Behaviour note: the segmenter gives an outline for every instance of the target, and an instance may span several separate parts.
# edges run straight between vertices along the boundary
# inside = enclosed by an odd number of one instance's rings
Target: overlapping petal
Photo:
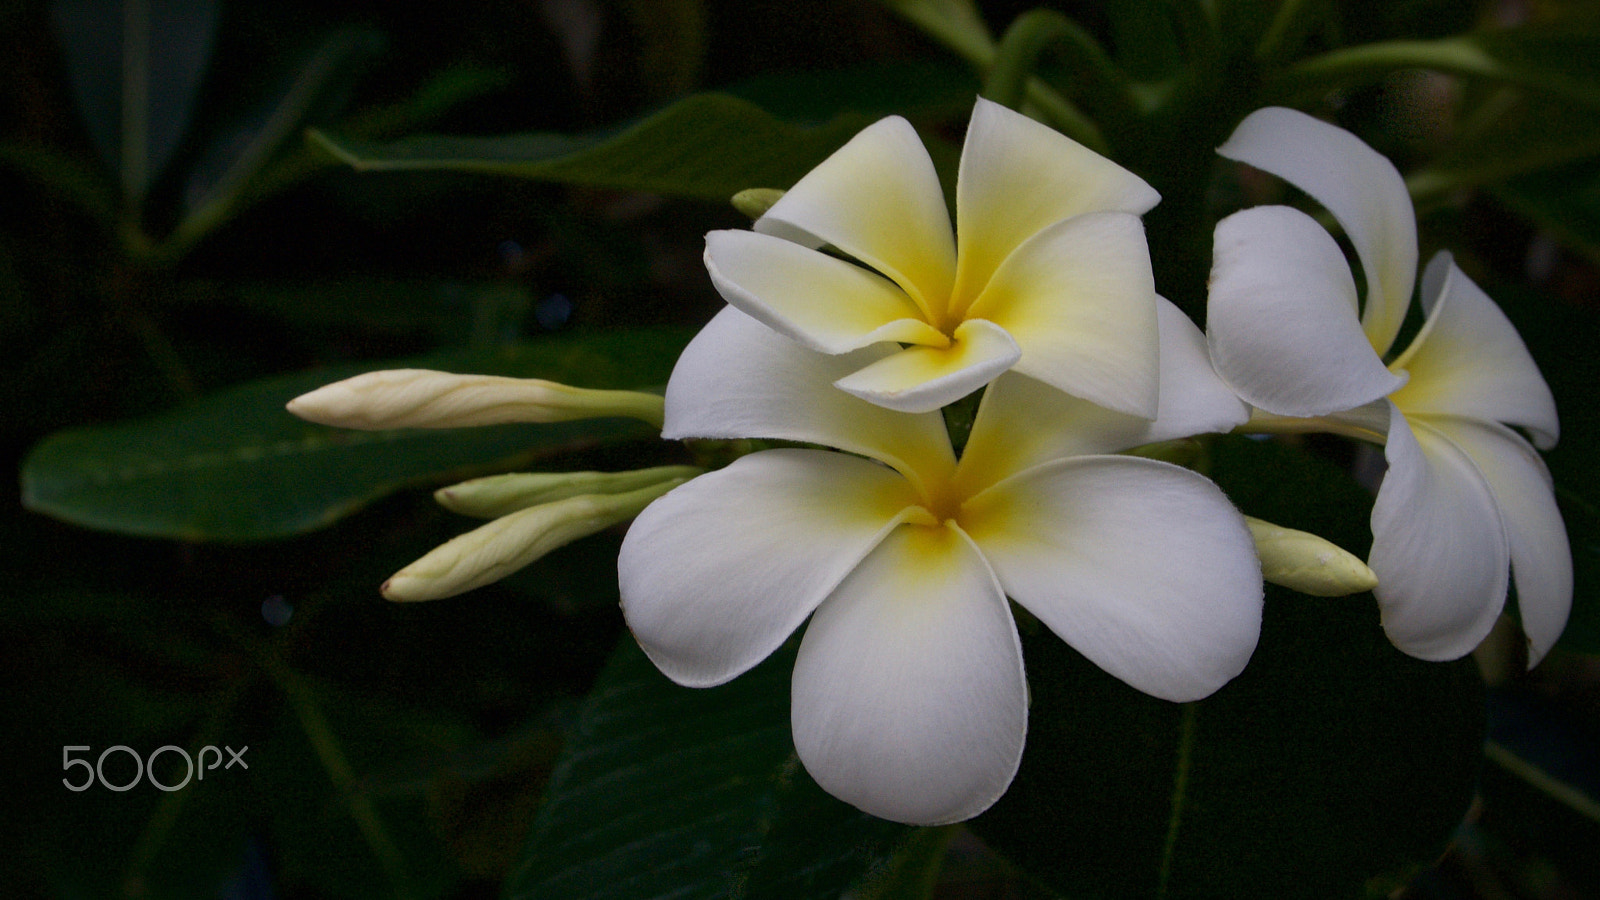
[[[1454,264],[1449,255],[1441,252],[1430,263],[1424,276],[1422,297],[1427,318],[1421,331],[1394,365],[1409,372],[1409,382],[1390,397],[1407,414],[1458,416],[1527,427],[1540,448],[1548,449],[1556,443],[1560,429],[1552,394],[1517,332],[1500,308]]]
[[[908,482],[890,469],[847,454],[807,450],[775,450],[745,456],[727,467],[684,484],[652,503],[633,523],[619,552],[618,569],[623,612],[637,640],[662,672],[682,685],[706,686],[722,683],[744,672],[775,650],[882,540],[917,497]]]
[[[1208,433],[1226,432],[1248,420],[1249,409],[1215,373],[1207,355],[1204,336],[1182,311],[1164,298],[1158,298],[1160,357],[1160,400],[1155,420],[1123,414],[1071,396],[1031,378],[1013,373],[1001,376],[987,388],[954,478],[960,492],[972,495],[999,479],[1057,458],[1117,452],[1145,444]]]
[[[1377,596],[1385,630],[1394,645],[1408,654],[1426,660],[1451,660],[1469,653],[1486,636],[1503,606],[1507,589],[1510,550],[1496,498],[1474,458],[1443,433],[1422,422],[1410,422],[1392,403],[1385,451],[1388,467],[1372,511],[1373,547],[1367,563],[1378,576]]]
[[[972,300],[1002,263],[1023,242],[1052,223],[1089,212],[1118,211],[1140,215],[1157,205],[1159,194],[1138,176],[1048,127],[996,103],[979,98],[975,106],[962,153],[957,190],[957,232],[961,239],[954,296]]]
[[[1219,375],[1248,402],[1268,412],[1288,416],[1318,416],[1363,405],[1391,393],[1405,382],[1387,370],[1355,318],[1356,293],[1349,266],[1334,240],[1309,216],[1287,207],[1264,206],[1247,209],[1225,218],[1216,228],[1206,331],[1212,360]]]
[[[1372,346],[1380,356],[1388,353],[1404,320],[1414,288],[1418,258],[1415,217],[1405,182],[1391,163],[1351,133],[1295,110],[1271,106],[1248,115],[1217,153],[1278,176],[1313,197],[1334,215],[1353,245],[1367,275],[1368,289],[1361,322]]]
[[[1563,631],[1572,604],[1573,566],[1567,533],[1553,493],[1551,477],[1541,458],[1526,441],[1504,426],[1468,419],[1428,416],[1425,423],[1463,450],[1472,460],[1492,490],[1508,540],[1519,615],[1528,644],[1529,667],[1538,663]]]
[[[1142,225],[1136,216],[1124,213],[1091,213],[1059,221],[1028,238],[999,266],[979,297],[962,313],[970,319],[989,319],[1010,334],[1022,350],[1015,370],[1120,412],[1152,419],[1156,413],[1158,386],[1158,352],[1156,294]]]
[[[914,479],[945,477],[955,462],[940,414],[907,415],[877,406],[832,387],[834,382],[895,351],[892,345],[876,345],[849,354],[830,356],[808,350],[730,306],[721,311],[688,345],[678,360],[666,390],[664,438],[757,438],[791,440],[821,444],[874,458],[893,466]]]
[[[730,304],[786,336],[816,350],[831,354],[845,353],[883,340],[943,347],[949,339],[926,322],[923,314],[897,285],[864,268],[776,237],[749,231],[713,231],[706,236],[705,262],[713,283]]]
[[[912,125],[895,115],[867,127],[796,183],[752,227],[757,231],[785,238],[802,237],[809,247],[829,244],[887,276],[901,286],[930,319],[937,319],[946,304],[954,278],[956,249],[944,196],[932,163]]]
[[[1006,599],[984,559],[955,527],[907,525],[890,533],[818,609],[804,635],[793,678],[792,722],[797,754],[822,788],[869,813],[897,821],[931,826],[970,818],[993,803],[1008,787],[1020,759],[1026,728],[1026,694],[1019,641]]]
[[[1006,592],[1096,665],[1142,691],[1168,700],[1187,701],[1206,696],[1244,669],[1258,638],[1263,591],[1254,543],[1241,515],[1213,483],[1188,469],[1136,457],[1089,456],[1045,464],[998,483],[962,506],[961,523],[993,566]]]
[[[948,347],[913,346],[889,355],[835,382],[841,390],[879,406],[907,413],[928,413],[954,402],[980,388],[1015,365],[1023,352],[1011,335],[995,324],[981,319],[970,319],[956,328]]]

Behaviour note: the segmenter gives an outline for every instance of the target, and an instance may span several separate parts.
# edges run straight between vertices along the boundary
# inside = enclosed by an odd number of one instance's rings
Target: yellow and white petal
[[[1391,404],[1391,419],[1385,449],[1388,466],[1371,515],[1373,546],[1367,562],[1380,580],[1374,592],[1379,602],[1384,629],[1395,647],[1412,656],[1431,661],[1454,660],[1472,651],[1488,633],[1502,609],[1507,591],[1510,550],[1494,494],[1474,460],[1448,437],[1420,421],[1410,421]]]
[[[917,480],[946,478],[955,462],[942,417],[938,414],[908,415],[868,403],[834,388],[833,382],[898,350],[889,343],[833,357],[807,349],[730,306],[713,318],[681,354],[666,389],[664,438],[789,439],[820,444],[878,459]]]
[[[1016,364],[1022,353],[1016,342],[1004,329],[989,321],[974,318],[957,326],[949,347],[910,346],[877,360],[836,381],[835,386],[844,392],[881,407],[906,413],[930,413],[977,390]]]
[[[834,355],[884,341],[942,346],[949,340],[925,321],[911,298],[894,283],[859,266],[782,239],[750,231],[712,231],[706,237],[705,263],[717,291],[733,306],[783,334],[815,350]]]
[[[1051,462],[996,485],[963,505],[960,521],[997,572],[1006,593],[1045,623],[1057,635],[1103,669],[1141,691],[1172,701],[1187,701],[1206,696],[1244,670],[1259,636],[1263,595],[1262,576],[1252,537],[1241,515],[1213,483],[1190,470],[1151,460],[1119,456],[1091,456]]]
[[[830,793],[877,817],[918,825],[936,825],[965,820],[982,812],[1003,794],[1016,772],[1025,739],[1027,704],[1020,644],[1007,602],[990,568],[965,536],[952,527],[907,525],[890,534],[817,610],[803,638],[793,677],[792,724],[797,754],[813,778]]]
[[[1422,287],[1427,320],[1407,351],[1391,365],[1409,372],[1409,382],[1390,398],[1409,416],[1415,414],[1462,416],[1488,422],[1500,422],[1529,428],[1538,446],[1547,450],[1558,441],[1559,423],[1552,394],[1516,330],[1500,308],[1454,264],[1448,253],[1440,253],[1429,263]]]
[[[1380,355],[1387,354],[1404,320],[1414,288],[1418,258],[1415,215],[1405,183],[1393,164],[1348,131],[1292,109],[1272,107],[1255,111],[1242,122],[1217,153],[1281,177],[1325,206],[1345,230],[1367,274],[1368,290],[1361,322],[1370,342]]]
[[[1207,335],[1212,361],[1219,375],[1247,402],[1275,415],[1318,416],[1357,407],[1389,394],[1405,382],[1385,368],[1356,319],[1356,290],[1347,262],[1332,237],[1309,216],[1287,207],[1261,206],[1235,213],[1217,224],[1207,314]]]
[[[703,687],[722,683],[753,667],[783,642],[897,524],[899,515],[917,498],[909,484],[891,470],[855,456],[813,450],[772,450],[744,456],[726,468],[690,481],[655,501],[636,518],[623,543],[617,560],[622,612],[639,644],[662,672],[680,684]]]
[[[969,496],[1000,480],[1047,461],[1074,456],[1113,453],[1141,445],[1208,433],[1225,432],[1249,420],[1249,409],[1216,375],[1207,356],[1203,335],[1181,310],[1164,298],[1157,298],[1161,348],[1160,399],[1156,420],[1119,413],[1075,397],[1016,372],[1007,373],[991,383],[982,400],[955,476],[958,493]]]
[[[1154,418],[1157,413],[1159,353],[1155,289],[1142,225],[1137,217],[1124,213],[1090,213],[1055,223],[1029,238],[1004,261],[966,314],[969,318],[988,319],[1008,331],[1023,351],[1016,370],[1073,394],[1130,415]]]
[[[1571,607],[1573,587],[1573,565],[1567,533],[1553,491],[1553,481],[1541,458],[1527,442],[1506,426],[1463,419],[1427,416],[1424,421],[1466,452],[1491,486],[1510,547],[1512,578],[1516,588],[1518,610],[1528,645],[1529,667],[1537,664],[1555,643],[1565,626]]]
[[[929,319],[937,320],[943,315],[955,270],[955,241],[937,173],[913,126],[897,115],[870,125],[796,183],[752,228],[787,239],[798,237],[809,247],[829,244],[889,277],[907,291]]]
[[[1002,262],[1029,237],[1057,221],[1090,212],[1119,211],[1139,216],[1157,204],[1160,195],[1137,175],[1048,127],[999,104],[980,98],[973,112],[961,158],[957,195],[958,274],[955,296],[969,300],[977,296]]]

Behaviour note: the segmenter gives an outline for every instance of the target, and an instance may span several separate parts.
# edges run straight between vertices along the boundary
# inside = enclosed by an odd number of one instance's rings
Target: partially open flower
[[[1156,204],[1159,195],[1137,176],[1047,127],[980,98],[967,133],[957,187],[955,236],[934,166],[911,125],[900,117],[886,118],[864,130],[781,196],[749,231],[716,231],[707,236],[706,262],[715,286],[730,304],[811,349],[838,356],[875,344],[906,346],[839,375],[837,387],[877,404],[906,412],[926,412],[947,405],[1012,369],[1114,410],[1151,419],[1156,413],[1156,297],[1140,215]]]
[[[1160,302],[1161,412],[1153,421],[1104,409],[1022,375],[1005,374],[988,387],[959,461],[938,413],[907,414],[876,406],[831,387],[838,378],[897,353],[882,343],[835,357],[807,350],[733,308],[722,311],[685,350],[668,386],[665,436],[794,440],[836,448],[762,450],[673,490],[649,506],[632,525],[618,558],[623,612],[644,650],[663,672],[682,685],[709,686],[730,680],[764,659],[809,617],[793,678],[792,725],[799,758],[824,789],[876,816],[924,825],[976,816],[1004,792],[1016,770],[1026,733],[1027,691],[1008,595],[1096,664],[1141,691],[1180,702],[1208,695],[1241,671],[1254,649],[1260,626],[1262,583],[1254,544],[1241,516],[1212,482],[1185,468],[1115,452],[1136,445],[1235,426],[1246,409],[1211,373],[1199,331],[1174,306]]]
[[[1372,513],[1373,548],[1368,562],[1380,581],[1375,591],[1390,640],[1408,654],[1430,660],[1454,659],[1468,653],[1485,637],[1503,607],[1511,569],[1532,665],[1552,646],[1564,627],[1571,604],[1573,562],[1548,471],[1528,440],[1508,426],[1524,427],[1541,449],[1555,445],[1559,428],[1552,395],[1517,333],[1500,309],[1443,252],[1433,259],[1422,278],[1423,326],[1406,350],[1390,355],[1411,301],[1418,259],[1414,213],[1403,181],[1391,163],[1346,131],[1289,109],[1268,108],[1247,117],[1219,153],[1285,178],[1327,207],[1348,234],[1367,278],[1365,305],[1361,307],[1350,267],[1333,238],[1309,216],[1287,207],[1265,206],[1238,212],[1217,225],[1208,315],[1208,339],[1216,370],[1244,399],[1266,413],[1251,420],[1261,430],[1338,432],[1384,444],[1388,467]]]

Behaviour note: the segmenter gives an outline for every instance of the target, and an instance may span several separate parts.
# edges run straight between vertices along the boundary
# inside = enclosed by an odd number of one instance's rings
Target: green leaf
[[[1004,798],[970,825],[995,848],[1069,897],[1149,898],[1252,896],[1327,898],[1360,896],[1369,880],[1391,878],[1434,860],[1468,807],[1482,750],[1483,690],[1471,660],[1440,664],[1410,659],[1392,648],[1381,631],[1373,597],[1311,598],[1269,587],[1261,640],[1245,672],[1204,701],[1179,706],[1143,695],[1104,673],[1042,628],[1024,637],[1031,698],[1029,739],[1019,775]],[[1347,478],[1339,488],[1337,469],[1275,443],[1228,437],[1214,447],[1215,478],[1251,513],[1298,527],[1332,525],[1321,533],[1347,544],[1364,521],[1371,504]],[[1284,514],[1307,507],[1327,507],[1306,515]]]
[[[184,191],[185,213],[170,240],[155,251],[158,258],[173,260],[204,236],[228,220],[248,203],[286,187],[319,168],[311,159],[296,160],[292,166],[273,168],[292,138],[328,107],[341,101],[357,68],[376,54],[383,44],[381,36],[367,29],[345,29],[327,36],[277,85],[270,99],[251,110],[220,133],[213,136],[187,178]]]
[[[787,187],[871,121],[871,116],[842,111],[821,125],[803,126],[780,120],[747,101],[715,93],[690,96],[623,128],[579,135],[535,133],[494,137],[417,136],[390,143],[371,143],[342,138],[313,129],[309,139],[317,146],[360,171],[464,171],[724,201],[740,190],[752,187]]]
[[[1563,241],[1595,261],[1600,263],[1600,157],[1592,156],[1579,162],[1549,168],[1493,186],[1491,190],[1497,198],[1532,221],[1554,233]]]
[[[1590,25],[1534,25],[1427,40],[1394,40],[1351,46],[1306,59],[1283,71],[1268,86],[1267,95],[1278,97],[1312,94],[1374,80],[1403,69],[1429,69],[1495,83],[1515,85],[1600,109],[1600,27]]]
[[[1600,111],[1541,95],[1507,90],[1495,96],[1456,130],[1448,149],[1422,169],[1406,177],[1414,199],[1421,202],[1467,187],[1490,185],[1497,193],[1505,191],[1520,210],[1540,225],[1564,232],[1572,214],[1547,204],[1516,196],[1530,189],[1536,193],[1540,176],[1600,156]],[[1592,234],[1586,237],[1591,253],[1600,245],[1600,237]]]
[[[870,867],[886,859],[913,830],[865,815],[821,792],[795,760],[789,730],[788,683],[797,642],[793,641],[757,667],[724,686],[700,690],[675,686],[656,671],[630,636],[624,638],[588,700],[556,770],[520,866],[508,882],[507,896],[516,900],[647,900],[657,898],[781,897],[794,900],[836,898]]]
[[[374,500],[404,487],[522,465],[550,454],[650,436],[653,432],[642,423],[615,419],[451,430],[349,431],[304,423],[282,409],[290,398],[326,383],[371,369],[411,367],[543,378],[597,388],[633,388],[664,384],[688,335],[676,328],[561,337],[486,351],[451,351],[418,358],[305,372],[243,385],[147,420],[59,432],[37,445],[23,463],[23,502],[27,508],[88,527],[144,536],[200,540],[243,541],[282,537],[322,527]]]
[[[50,10],[67,59],[67,68],[77,105],[97,148],[110,168],[119,173],[124,195],[137,205],[172,157],[188,127],[211,52],[219,14],[219,4],[212,0],[54,0]]]

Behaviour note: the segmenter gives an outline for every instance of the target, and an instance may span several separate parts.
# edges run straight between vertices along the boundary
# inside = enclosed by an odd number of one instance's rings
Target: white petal
[[[913,127],[897,115],[870,125],[800,180],[752,226],[756,231],[788,238],[802,234],[810,247],[826,243],[879,271],[901,285],[931,320],[942,316],[954,276],[955,243],[943,193],[934,166]]]
[[[971,818],[990,806],[1006,790],[1018,767],[1026,731],[1026,693],[1019,642],[1007,602],[986,563],[964,535],[952,527],[906,525],[889,535],[817,611],[805,633],[793,677],[792,724],[798,757],[823,789],[875,816],[918,825],[937,825]]]
[[[1159,194],[1138,176],[1048,127],[1003,106],[980,98],[976,103],[961,159],[957,196],[957,227],[959,254],[956,296],[970,300],[982,291],[992,273],[1023,241],[1055,222],[1088,212],[1119,211],[1140,215],[1159,202]]]
[[[641,646],[663,673],[682,685],[705,686],[722,683],[742,673],[769,655],[894,527],[902,510],[916,498],[908,483],[889,469],[847,454],[808,450],[773,450],[744,456],[724,469],[696,478],[652,503],[632,524],[619,553],[618,568],[623,614]]]
[[[1286,207],[1264,206],[1238,212],[1221,221],[1216,228],[1207,318],[1208,343],[1215,370],[1248,402],[1268,412],[1288,416],[1317,416],[1356,407],[1389,394],[1404,382],[1388,371],[1361,329],[1355,314],[1356,294],[1349,267],[1333,238],[1307,215]]]
[[[1317,200],[1333,214],[1350,239],[1367,274],[1368,291],[1362,323],[1370,342],[1380,355],[1388,352],[1403,322],[1413,290],[1418,257],[1414,211],[1403,180],[1394,166],[1353,134],[1295,110],[1273,107],[1252,112],[1217,153],[1279,176]]]
[[[1089,454],[1113,453],[1141,445],[1207,433],[1224,432],[1246,422],[1250,410],[1216,375],[1207,356],[1203,335],[1181,310],[1163,298],[1158,298],[1161,353],[1159,410],[1155,421],[1116,412],[1071,396],[1031,378],[1013,373],[998,378],[986,391],[958,467],[957,485],[968,496],[999,480],[1049,460]]]
[[[875,345],[846,355],[828,356],[805,348],[729,306],[717,315],[690,343],[678,360],[666,389],[664,438],[779,439],[821,444],[879,459],[914,478],[943,478],[955,463],[941,415],[908,415],[876,406],[833,388],[833,382],[897,350],[890,344]]]
[[[1159,348],[1153,277],[1141,222],[1127,213],[1092,213],[1059,222],[1034,235],[1005,260],[966,315],[995,322],[1011,334],[1023,351],[1017,370],[1080,397],[1128,414],[1154,418],[1157,406]]]
[[[781,333],[815,350],[832,354],[847,352],[881,341],[945,345],[946,337],[921,319],[922,313],[906,294],[893,283],[861,267],[778,238],[749,231],[713,231],[706,236],[705,262],[714,285],[728,303]]]
[[[1390,398],[1408,415],[1417,414],[1460,416],[1488,422],[1501,422],[1529,428],[1540,448],[1554,447],[1560,430],[1552,394],[1516,330],[1498,306],[1455,265],[1447,253],[1435,255],[1424,276],[1423,295],[1428,319],[1410,347],[1393,365],[1409,372],[1410,381]]]
[[[1523,629],[1529,644],[1529,667],[1537,664],[1561,635],[1570,611],[1573,587],[1573,566],[1566,528],[1554,496],[1552,480],[1541,458],[1526,441],[1502,425],[1428,416],[1425,421],[1465,451],[1485,477],[1495,497],[1510,546],[1512,572]]]
[[[949,348],[912,346],[891,354],[835,382],[839,389],[876,405],[908,413],[929,413],[970,394],[1013,366],[1022,354],[1018,345],[1006,331],[993,323],[974,318],[958,325]]]
[[[995,569],[1006,592],[1096,665],[1141,691],[1175,702],[1205,697],[1242,671],[1257,644],[1264,586],[1253,540],[1241,515],[1214,484],[1192,471],[1147,459],[1103,456],[1075,458],[1041,466],[989,489],[963,506],[959,519]]]
[[[1492,491],[1472,459],[1456,444],[1421,421],[1408,421],[1393,405],[1385,453],[1389,465],[1372,511],[1373,546],[1368,562],[1380,581],[1375,591],[1387,635],[1396,647],[1414,657],[1438,662],[1458,658],[1473,650],[1487,634],[1501,610],[1506,596],[1510,551]]]

